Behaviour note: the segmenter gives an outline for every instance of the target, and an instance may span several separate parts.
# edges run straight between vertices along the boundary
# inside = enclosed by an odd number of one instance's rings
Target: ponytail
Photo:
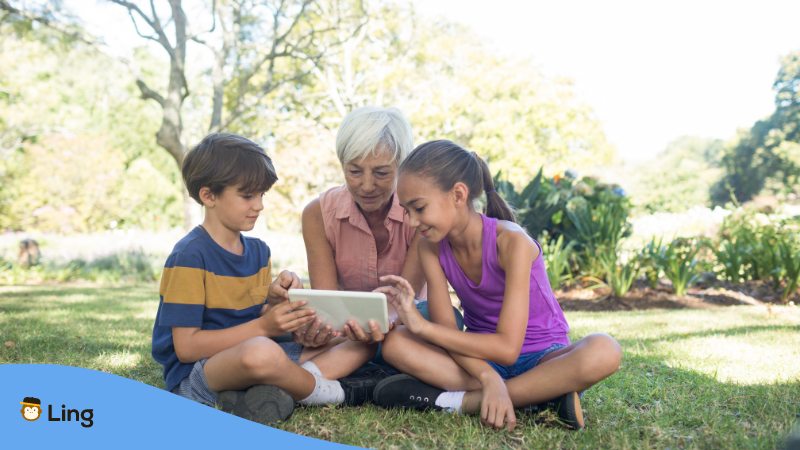
[[[486,198],[485,214],[489,217],[491,217],[516,223],[516,218],[514,212],[504,199],[496,192],[491,173],[485,161],[481,158],[475,152],[471,152],[473,157],[479,165],[484,190]]]
[[[483,190],[486,194],[486,207],[484,212],[487,216],[508,221],[516,222],[515,216],[511,208],[495,190],[490,171],[486,163],[476,154],[468,151],[448,140],[437,140],[422,144],[413,150],[407,158],[402,162],[399,171],[415,174],[431,178],[443,191],[449,191],[458,181],[463,183],[469,188],[469,202],[475,200]]]

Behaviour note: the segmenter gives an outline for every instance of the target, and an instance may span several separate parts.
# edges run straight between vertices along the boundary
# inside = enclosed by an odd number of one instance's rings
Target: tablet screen
[[[366,333],[370,331],[368,320],[375,320],[383,333],[388,332],[388,311],[386,297],[384,293],[305,289],[289,289],[289,295],[290,301],[307,301],[307,306],[315,310],[318,317],[325,323],[340,331],[348,320],[355,320]]]

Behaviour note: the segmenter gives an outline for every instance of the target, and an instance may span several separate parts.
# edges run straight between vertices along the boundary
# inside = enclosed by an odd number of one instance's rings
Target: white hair
[[[393,154],[393,160],[400,164],[410,152],[413,144],[412,130],[408,121],[398,108],[384,108],[369,106],[364,106],[351,111],[344,119],[337,133],[336,142],[337,156],[343,166],[354,160],[361,159],[382,149],[386,149]]]

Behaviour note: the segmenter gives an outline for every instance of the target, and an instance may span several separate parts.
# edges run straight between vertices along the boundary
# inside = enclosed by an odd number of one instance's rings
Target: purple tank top
[[[483,225],[482,250],[482,278],[477,285],[467,277],[457,262],[447,237],[441,241],[439,247],[439,260],[447,279],[460,299],[464,314],[464,322],[469,332],[480,333],[495,333],[498,322],[505,290],[505,273],[499,263],[497,256],[496,234],[497,220],[481,214]],[[530,275],[529,316],[521,353],[526,353],[544,350],[555,344],[569,345],[568,331],[569,327],[560,306],[555,298],[548,280],[540,245],[537,243],[541,253],[532,264]]]

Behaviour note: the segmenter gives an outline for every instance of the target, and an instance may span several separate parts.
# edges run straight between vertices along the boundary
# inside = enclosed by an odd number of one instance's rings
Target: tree
[[[723,156],[721,164],[725,171],[724,176],[712,188],[712,197],[715,204],[723,204],[733,199],[738,202],[747,201],[762,191],[769,182],[774,182],[786,190],[797,189],[797,184],[800,177],[800,50],[785,56],[781,62],[781,67],[774,83],[776,109],[770,117],[756,122],[748,131],[740,133],[737,143]]]
[[[161,11],[154,0],[150,0],[147,8],[136,2],[124,0],[109,0],[127,10],[137,34],[143,39],[156,43],[168,56],[167,84],[162,89],[154,88],[141,76],[136,81],[143,99],[155,102],[161,109],[161,123],[156,135],[156,142],[170,154],[177,165],[181,164],[189,146],[184,120],[184,104],[196,91],[191,90],[189,80],[192,73],[187,65],[187,54],[190,43],[198,44],[212,55],[210,67],[196,67],[195,72],[211,90],[206,131],[212,132],[231,129],[235,124],[245,123],[270,110],[264,100],[283,87],[301,88],[329,48],[340,43],[332,35],[345,40],[364,24],[361,3],[333,2],[328,6],[314,0],[241,0],[215,1],[204,10],[192,11],[192,18],[198,21],[191,24],[181,0],[169,0],[169,11]],[[192,221],[192,200],[184,193],[187,227]],[[196,57],[189,62],[200,63]]]
[[[658,154],[654,160],[642,163],[627,172],[632,174],[631,198],[637,207],[649,213],[662,212],[681,212],[698,205],[710,206],[709,190],[714,182],[720,178],[722,170],[719,166],[719,160],[726,146],[722,140],[691,136],[682,136],[670,142],[664,150]]]

